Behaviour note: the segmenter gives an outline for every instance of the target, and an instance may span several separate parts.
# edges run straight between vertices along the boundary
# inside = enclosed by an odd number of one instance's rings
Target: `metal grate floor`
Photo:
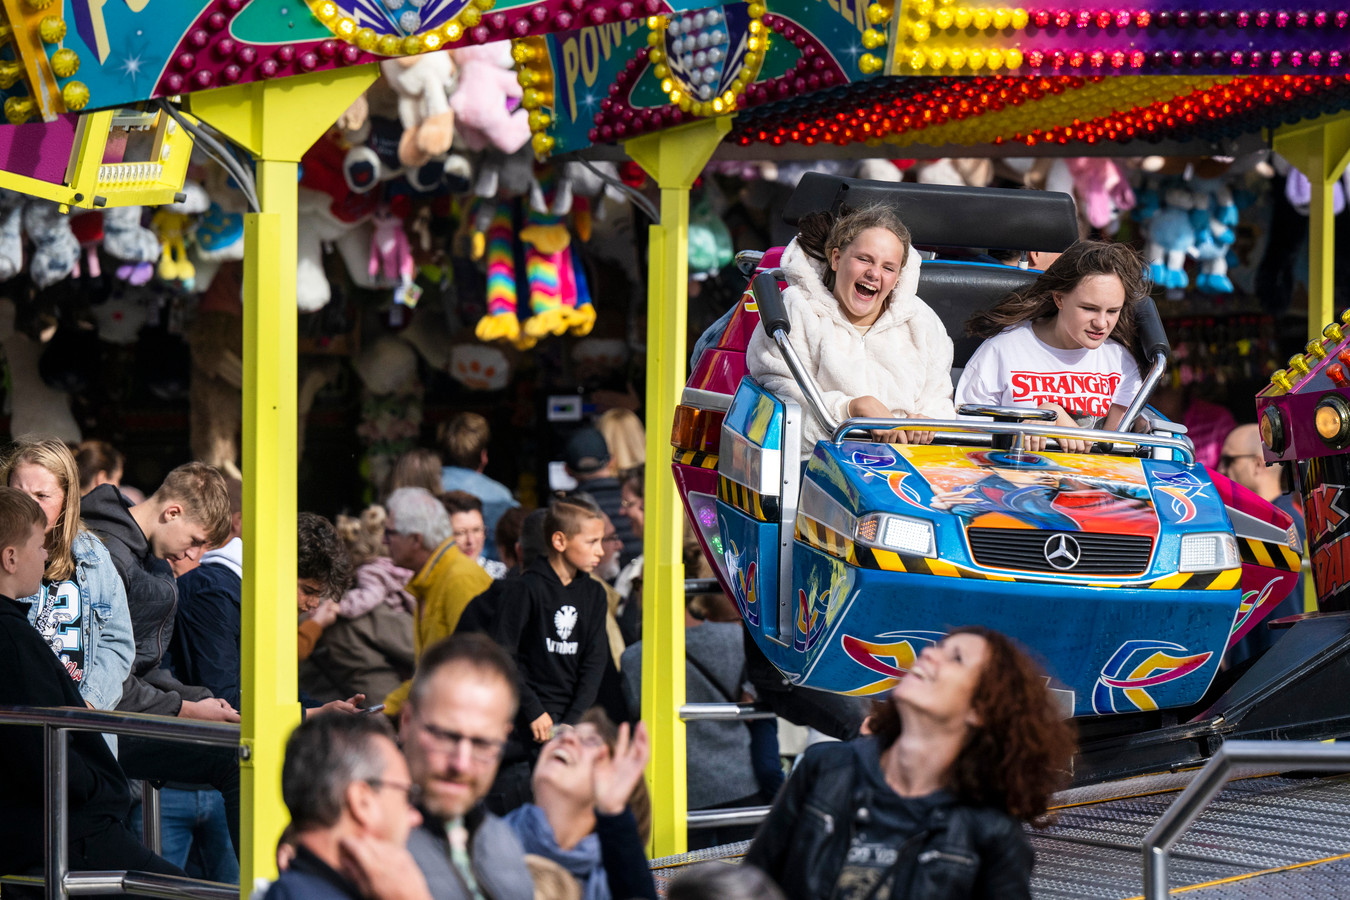
[[[1296,872],[1268,872],[1350,854],[1350,780],[1340,777],[1328,779],[1298,779],[1268,776],[1231,782],[1173,849],[1170,868],[1172,889],[1231,879],[1243,880],[1201,889],[1206,897],[1262,897],[1257,885],[1278,877],[1293,880]],[[1063,808],[1063,796],[1055,798],[1061,808],[1052,827],[1030,833],[1037,856],[1031,891],[1038,900],[1090,898],[1121,900],[1139,896],[1142,889],[1142,839],[1186,782],[1179,780],[1169,790],[1140,778],[1114,784],[1116,798]],[[1350,878],[1338,893],[1272,894],[1268,896],[1350,896]],[[1324,864],[1309,867],[1303,877],[1334,878]],[[1101,794],[1113,794],[1108,785],[1093,787]]]

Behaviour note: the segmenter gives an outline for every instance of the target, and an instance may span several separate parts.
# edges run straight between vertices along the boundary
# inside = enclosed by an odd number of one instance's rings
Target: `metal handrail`
[[[982,422],[968,420],[859,418],[846,419],[832,430],[831,442],[838,444],[849,432],[880,430],[931,431],[983,434],[1003,434],[1060,437],[1082,440],[1086,438],[1095,443],[1106,442],[1167,449],[1180,453],[1185,463],[1192,466],[1195,460],[1193,445],[1189,439],[1139,433],[1086,429],[1070,426],[1047,426],[1024,423]]]
[[[688,703],[679,707],[678,714],[682,721],[750,721],[776,719],[778,714],[770,710],[758,708],[753,703]]]
[[[690,811],[688,814],[687,829],[694,830],[731,826],[757,825],[766,818],[771,808],[767,806],[758,806],[729,809],[703,810]]]
[[[1144,895],[1147,900],[1160,900],[1169,896],[1168,881],[1169,853],[1184,833],[1226,784],[1233,769],[1243,766],[1276,766],[1283,770],[1324,769],[1350,769],[1350,746],[1309,741],[1287,741],[1281,740],[1251,741],[1233,740],[1223,743],[1204,767],[1164,813],[1145,837],[1142,848],[1143,854]]]
[[[44,734],[44,895],[47,900],[63,900],[67,897],[119,891],[179,900],[217,900],[237,896],[237,886],[184,878],[162,876],[138,872],[69,872],[68,847],[69,811],[65,775],[68,769],[69,749],[68,732],[75,731],[123,735],[209,745],[239,746],[240,729],[238,724],[199,721],[135,713],[113,712],[66,707],[18,707],[0,707],[0,725],[42,726]],[[0,876],[0,882],[30,884],[31,880],[16,876]]]
[[[1129,405],[1118,425],[1118,430],[1129,431],[1141,413],[1165,373],[1168,361],[1166,353],[1160,353],[1153,360],[1150,370],[1141,387]]]

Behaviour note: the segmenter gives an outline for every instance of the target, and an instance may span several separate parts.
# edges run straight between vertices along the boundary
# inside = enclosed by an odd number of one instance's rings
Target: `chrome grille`
[[[1153,539],[1149,536],[1013,529],[982,528],[967,528],[967,535],[974,560],[980,565],[993,568],[1013,569],[1076,575],[1128,575],[1142,573],[1147,569],[1152,551]],[[1073,566],[1062,566],[1068,559],[1061,559],[1061,566],[1051,565],[1046,554],[1046,545],[1060,534],[1077,543],[1081,555]]]

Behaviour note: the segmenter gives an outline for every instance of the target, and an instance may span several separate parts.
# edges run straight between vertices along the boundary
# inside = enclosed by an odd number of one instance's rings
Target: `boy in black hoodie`
[[[495,617],[488,634],[512,656],[520,671],[520,704],[512,740],[530,749],[530,761],[523,763],[524,791],[519,803],[527,802],[530,764],[556,724],[575,724],[595,702],[609,653],[605,624],[607,602],[602,585],[588,576],[603,557],[603,518],[599,509],[591,500],[554,500],[545,516],[544,531],[548,544],[547,555],[531,560],[521,575],[496,584]]]
[[[31,596],[39,588],[47,555],[42,541],[47,519],[36,502],[20,491],[0,486],[0,705],[86,708],[74,682],[27,619],[27,610],[12,598]],[[130,802],[126,779],[100,734],[76,731],[68,736],[69,750],[65,773],[68,795],[69,866],[73,870],[126,869],[176,875],[185,874],[146,849],[123,824]],[[42,874],[44,843],[43,800],[44,743],[43,730],[33,726],[0,727],[0,770],[8,773],[5,790],[0,793],[0,871],[9,874]]]

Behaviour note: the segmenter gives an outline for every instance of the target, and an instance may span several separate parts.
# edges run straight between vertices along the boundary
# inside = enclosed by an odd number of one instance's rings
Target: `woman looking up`
[[[1081,240],[1063,253],[1025,290],[1013,293],[992,308],[974,315],[967,324],[968,333],[986,339],[965,367],[956,391],[956,405],[1030,406],[1054,411],[1059,426],[1091,427],[1102,418],[1106,429],[1114,430],[1142,383],[1135,353],[1134,305],[1148,294],[1147,265],[1129,245]],[[1065,452],[1088,452],[1091,440],[1058,439]],[[1026,436],[1026,450],[1045,450],[1045,437]]]
[[[959,898],[1028,899],[1033,853],[1021,825],[1045,814],[1050,793],[1066,775],[1073,748],[1072,730],[1054,708],[1041,671],[1009,638],[982,627],[956,628],[940,642],[925,649],[870,719],[871,735],[846,743],[825,743],[810,747],[789,779],[747,853],[746,861],[769,874],[791,900],[860,900],[883,897],[955,900]]]
[[[799,235],[785,248],[781,265],[788,282],[783,297],[791,325],[790,341],[822,393],[827,413],[839,421],[852,417],[952,418],[953,413],[951,375],[953,344],[940,319],[916,294],[921,261],[911,242],[909,231],[887,207],[873,206],[849,212],[812,214],[801,221]],[[809,455],[816,442],[829,437],[808,408],[775,343],[757,327],[747,348],[747,364],[752,375],[770,392],[796,400],[803,408],[802,455]],[[876,439],[898,443],[929,443],[932,432],[875,431]]]

